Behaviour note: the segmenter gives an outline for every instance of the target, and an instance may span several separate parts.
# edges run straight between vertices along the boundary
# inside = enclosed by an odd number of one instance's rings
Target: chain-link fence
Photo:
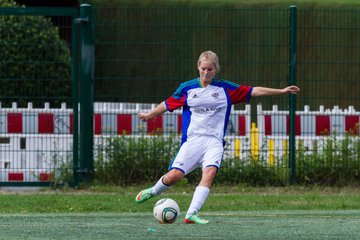
[[[92,44],[90,40],[81,41],[79,54],[74,54],[73,38],[82,34],[90,36],[83,31],[73,31],[74,25],[55,26],[48,16],[57,16],[52,8],[40,16],[18,15],[1,10],[0,21],[0,77],[1,87],[0,130],[0,171],[1,182],[19,182],[50,181],[56,169],[61,169],[75,154],[80,160],[72,170],[81,169],[75,174],[91,174],[94,163],[96,180],[119,184],[152,181],[162,175],[178,148],[181,135],[182,117],[181,109],[143,123],[137,117],[138,111],[147,111],[171,95],[182,82],[198,76],[196,61],[201,52],[211,50],[219,54],[221,69],[217,76],[244,85],[282,88],[295,81],[302,91],[290,102],[288,95],[253,98],[250,105],[235,105],[229,118],[223,163],[217,178],[219,182],[286,185],[293,174],[300,184],[345,184],[359,182],[360,161],[358,84],[360,47],[360,9],[335,9],[299,8],[296,16],[287,8],[279,8],[164,6],[137,6],[133,4],[117,7],[96,7],[95,81],[93,90],[90,79],[93,71]],[[78,12],[74,11],[70,22],[90,28],[93,20],[86,17],[77,18]],[[199,172],[195,172],[187,178],[195,181]],[[72,138],[74,132],[79,132],[80,140]],[[78,151],[71,142],[80,142]],[[93,163],[91,146],[95,146]],[[64,15],[63,9],[58,9],[58,15]],[[92,91],[96,104],[92,107]],[[73,109],[80,110],[81,114],[74,113]],[[80,131],[76,123],[79,116]],[[291,166],[292,155],[296,161]],[[75,64],[81,58],[81,64]]]
[[[296,19],[297,25],[290,26],[290,9],[256,8],[241,7],[237,8],[185,7],[164,7],[158,6],[146,7],[124,6],[113,8],[97,7],[96,77],[95,100],[99,102],[123,102],[118,105],[105,104],[95,110],[95,126],[99,133],[105,134],[104,129],[113,129],[116,135],[130,139],[144,138],[150,142],[156,134],[179,137],[181,124],[181,112],[170,113],[144,124],[137,119],[137,111],[154,107],[145,103],[158,103],[170,96],[179,84],[198,75],[196,61],[202,51],[211,50],[219,54],[221,69],[218,77],[230,80],[242,85],[263,86],[281,88],[289,84],[290,28],[295,32],[296,79],[301,91],[296,98],[297,108],[293,133],[290,132],[289,96],[262,97],[251,101],[251,106],[236,106],[230,118],[223,164],[219,176],[220,181],[272,184],[287,184],[289,176],[289,136],[295,135],[296,178],[298,183],[342,184],[358,182],[360,166],[359,157],[359,92],[358,81],[359,71],[360,9],[298,9]],[[133,143],[125,154],[117,157],[138,164],[134,169],[141,169],[141,159],[156,162],[160,156],[148,154],[139,158],[139,152],[144,151],[144,145]],[[152,174],[155,178],[167,170],[156,167]],[[175,155],[177,148],[167,147],[173,150],[171,156]],[[146,151],[151,151],[150,143],[142,143],[149,146]],[[165,149],[156,149],[160,153]],[[152,179],[150,175],[145,180]]]
[[[56,9],[50,8],[37,8],[27,9],[17,6],[13,1],[3,1],[0,5],[0,65],[0,103],[0,184],[17,186],[42,185],[48,185],[55,182],[59,183],[72,182],[74,153],[73,134],[74,129],[72,108],[74,103],[73,85],[73,60],[71,51],[75,42],[73,37],[62,38],[60,34],[73,36],[71,20],[77,16],[77,8]],[[59,19],[70,19],[63,24],[52,20],[55,15]]]

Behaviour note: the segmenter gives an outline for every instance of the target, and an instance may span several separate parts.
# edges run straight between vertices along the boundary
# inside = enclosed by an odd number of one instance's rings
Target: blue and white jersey
[[[214,136],[222,141],[224,138],[230,114],[232,104],[250,101],[252,86],[241,86],[235,83],[225,80],[213,79],[210,85],[204,88],[201,84],[199,78],[195,78],[181,84],[171,97],[165,100],[166,107],[168,111],[172,111],[183,106],[182,123],[182,144],[190,137],[194,135],[205,135]]]

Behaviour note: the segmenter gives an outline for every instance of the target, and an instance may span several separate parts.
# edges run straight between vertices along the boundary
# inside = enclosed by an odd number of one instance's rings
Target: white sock
[[[202,207],[209,194],[210,190],[208,187],[202,186],[198,186],[195,191],[193,195],[193,198],[186,215],[187,216],[191,215],[194,212],[198,212]]]
[[[171,187],[169,186],[164,184],[163,181],[164,176],[163,175],[153,187],[152,192],[155,196],[160,195],[161,193]]]

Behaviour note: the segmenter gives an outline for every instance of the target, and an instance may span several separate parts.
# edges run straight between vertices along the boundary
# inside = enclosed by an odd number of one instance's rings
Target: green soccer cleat
[[[154,195],[152,192],[153,187],[152,189],[152,187],[144,190],[143,190],[136,196],[135,201],[135,202],[140,203],[141,203],[155,196]]]
[[[186,216],[184,219],[184,223],[187,224],[207,224],[210,222],[207,220],[203,219],[198,216],[196,212],[195,212],[190,215],[191,216]]]

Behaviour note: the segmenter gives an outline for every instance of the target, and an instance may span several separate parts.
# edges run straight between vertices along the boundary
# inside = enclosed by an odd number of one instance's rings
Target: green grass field
[[[275,0],[277,1],[269,0],[254,0],[250,1],[242,0],[202,0],[200,1],[198,0],[195,2],[199,3],[203,2],[206,3],[219,4],[224,3],[251,4],[285,4],[289,5],[302,4],[322,5],[339,4],[359,4],[359,0]],[[188,2],[190,1],[184,0],[184,2]]]
[[[360,4],[358,0],[275,0],[277,1],[271,0],[250,0],[252,1],[246,0],[191,0],[170,0],[172,1],[164,0],[158,0],[152,2],[160,2],[169,4],[174,3],[202,4],[209,4],[216,5],[229,4],[233,3],[247,5],[261,4],[266,5],[277,5],[282,4],[291,5],[298,4],[302,5],[304,4],[317,5],[326,5],[331,7],[331,4],[342,5],[358,5]],[[112,0],[112,2],[135,2],[139,3],[143,2],[148,3],[150,2],[146,0]],[[102,0],[82,0],[79,2],[86,3],[95,3]]]
[[[110,213],[100,212],[96,213],[26,214],[4,214],[0,216],[0,239],[108,239],[253,239],[348,239],[360,239],[360,233],[360,211],[295,211],[285,210],[283,211],[256,211],[206,212],[202,213],[212,222],[207,225],[185,225],[179,220],[173,224],[163,225],[156,223],[150,212],[138,213]]]
[[[63,191],[45,190],[30,192],[16,192],[0,191],[0,240],[19,239],[348,239],[360,239],[360,191],[358,187],[335,188],[315,187],[311,188],[295,187],[273,188],[254,188],[238,186],[215,186],[200,215],[210,220],[210,225],[186,225],[182,223],[182,219],[191,199],[194,186],[187,186],[175,187],[161,196],[172,198],[178,202],[182,211],[178,220],[173,224],[158,224],[152,215],[152,209],[155,203],[160,197],[150,200],[142,204],[135,204],[134,199],[136,194],[143,186],[129,188],[107,187],[98,187],[85,190],[68,190]]]

